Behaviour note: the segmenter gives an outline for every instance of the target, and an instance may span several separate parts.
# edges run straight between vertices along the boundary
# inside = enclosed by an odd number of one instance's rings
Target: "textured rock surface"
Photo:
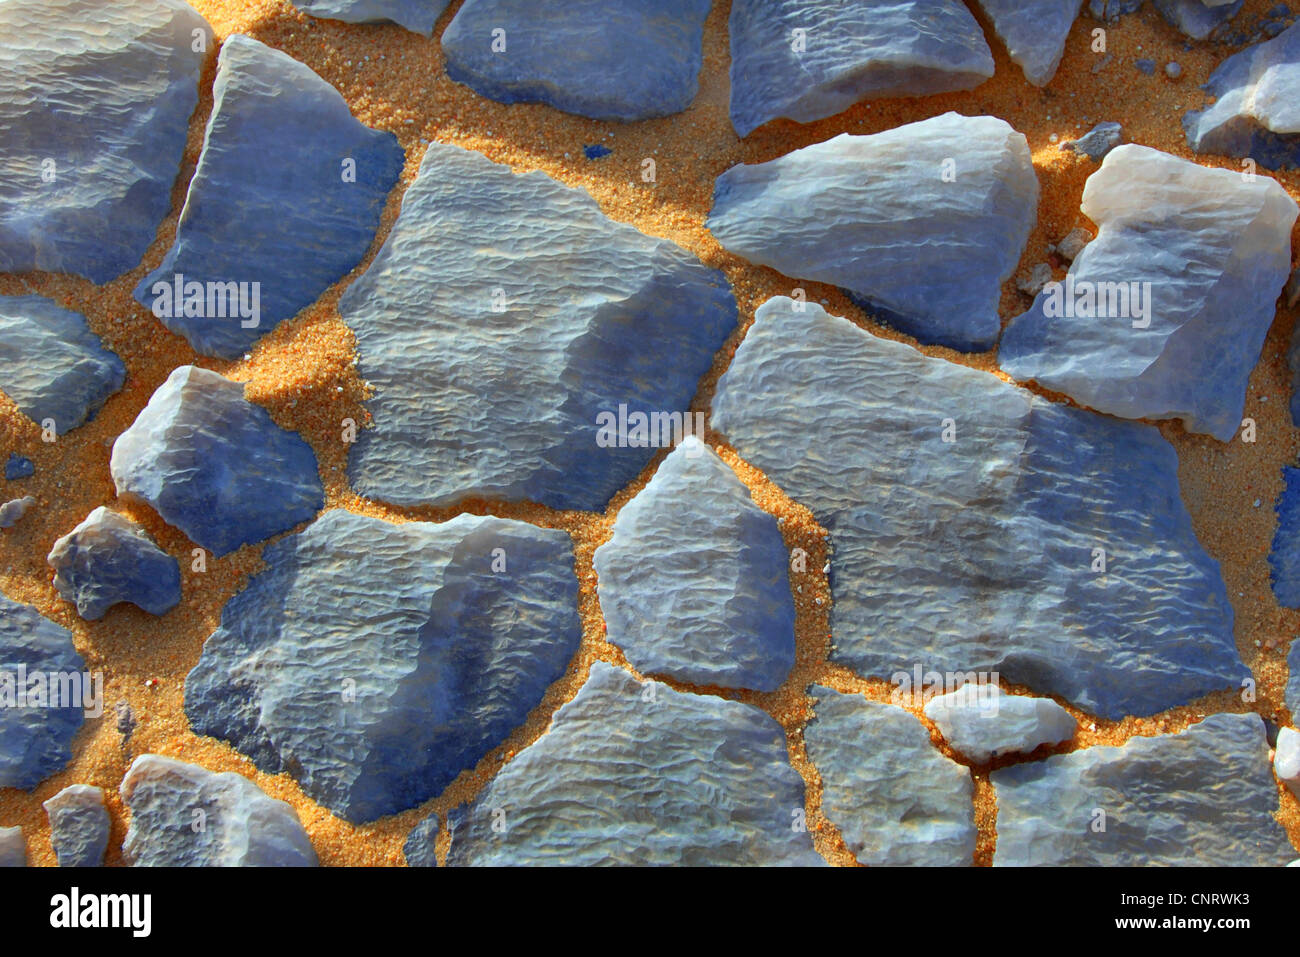
[[[1232,18],[1241,10],[1244,0],[1154,0],[1155,7],[1168,22],[1193,39],[1202,40],[1218,27]]]
[[[451,0],[291,0],[294,6],[306,13],[318,17],[335,19],[350,23],[395,23],[411,31],[431,36],[436,22],[449,4]]]
[[[839,829],[849,849],[861,863],[873,866],[972,866],[977,837],[972,800],[973,786],[969,770],[944,756],[931,745],[929,733],[922,723],[902,708],[819,687],[812,688],[815,716],[803,732],[809,758],[819,771],[823,784],[822,810]]]
[[[731,120],[740,137],[778,116],[806,123],[840,112],[859,100],[882,97],[913,96],[972,89],[994,74],[994,60],[978,23],[964,5],[946,0],[908,0],[871,4],[844,3],[839,0],[733,0],[729,22],[731,53]]]
[[[1144,0],[1089,0],[1089,11],[1093,17],[1111,22],[1126,14],[1134,12],[1142,6]]]
[[[32,476],[35,471],[34,463],[29,459],[16,453],[10,453],[5,466],[5,481],[14,481]]]
[[[85,665],[73,646],[71,633],[42,616],[34,607],[14,602],[0,594],[0,788],[13,787],[31,791],[42,779],[62,769],[71,757],[71,740],[84,721],[84,701],[54,701],[48,680],[33,681],[38,674],[80,673]]]
[[[20,827],[0,827],[0,867],[25,867],[27,863],[25,844]]]
[[[1282,468],[1284,486],[1275,506],[1277,517],[1277,525],[1269,554],[1270,576],[1273,590],[1279,605],[1290,608],[1300,608],[1300,468],[1286,467]]]
[[[417,824],[410,832],[404,844],[403,853],[409,867],[437,867],[435,843],[440,830],[437,815],[431,815]]]
[[[138,264],[170,207],[170,196],[186,143],[189,119],[198,101],[198,82],[204,54],[193,50],[195,29],[210,43],[213,34],[201,16],[181,0],[119,0],[108,6],[97,0],[8,0],[0,5],[0,130],[0,169],[0,272],[52,271],[73,273],[103,284]]]
[[[142,500],[198,544],[220,555],[286,530],[314,516],[324,503],[315,454],[302,438],[277,426],[265,409],[245,400],[243,386],[194,365],[175,369],[113,446],[110,467],[118,495]]]
[[[683,694],[653,680],[643,685],[621,669],[596,660],[588,680],[575,698],[557,711],[550,730],[511,761],[469,807],[454,815],[448,865],[823,865],[806,830],[796,826],[805,811],[803,782],[789,764],[785,735],[773,718],[751,706],[710,696]]]
[[[25,515],[29,508],[36,504],[36,499],[31,496],[22,496],[24,497],[9,500],[0,505],[0,529],[7,529],[13,527]]]
[[[595,551],[593,564],[599,579],[599,598],[608,628],[608,639],[623,649],[630,664],[643,674],[663,675],[697,684],[773,691],[786,679],[795,661],[794,606],[789,583],[789,556],[775,518],[758,507],[732,469],[697,438],[691,435],[666,458],[644,490],[618,512],[611,539]]]
[[[1003,369],[1020,380],[1032,380],[1096,410],[1127,418],[1181,419],[1187,429],[1228,441],[1240,426],[1248,380],[1275,314],[1275,303],[1290,271],[1290,232],[1300,210],[1279,183],[1261,175],[1248,181],[1233,171],[1207,168],[1140,145],[1124,145],[1113,150],[1085,185],[1081,210],[1100,227],[1097,235],[1072,264],[1066,283],[1047,286],[1027,312],[1011,321],[1003,337],[998,357]]]
[[[1288,651],[1288,680],[1284,693],[1285,705],[1292,713],[1293,719],[1300,718],[1300,641],[1293,640]]]
[[[121,784],[120,793],[130,812],[130,825],[123,846],[124,857],[135,866],[315,866],[318,858],[294,810],[288,803],[270,798],[248,779],[234,772],[213,773],[197,765],[154,754],[144,754],[134,760]]]
[[[49,818],[51,829],[51,841],[60,867],[97,867],[102,865],[110,836],[111,822],[104,801],[103,792],[100,788],[84,785],[71,785],[44,802],[43,806]]]
[[[91,620],[101,618],[112,605],[128,601],[153,615],[165,614],[181,600],[180,569],[177,560],[159,549],[142,527],[129,519],[102,506],[95,509],[73,530],[56,541],[46,561],[55,570],[54,585],[64,599],[76,604],[79,616]]]
[[[919,665],[944,672],[991,671],[1109,718],[1150,714],[1236,684],[1247,674],[1234,647],[1231,607],[1217,565],[1197,543],[1178,489],[1176,453],[1153,427],[1112,420],[1043,400],[983,372],[924,356],[907,345],[877,338],[809,303],[797,313],[791,300],[779,296],[763,304],[716,391],[712,425],[793,499],[807,506],[832,535],[832,659],[866,675],[888,678]],[[1106,573],[1096,573],[1097,549],[1104,549]]]
[[[1026,4],[1019,0],[979,0],[979,4],[991,21],[997,34],[1006,46],[1011,60],[1022,68],[1028,81],[1037,86],[1046,86],[1055,74],[1071,27],[1078,16],[1083,0],[1049,0]]]
[[[448,76],[485,96],[505,103],[542,101],[564,111],[603,120],[630,121],[675,114],[687,108],[695,97],[702,60],[702,29],[711,0],[554,0],[466,0],[441,36]]]
[[[1099,162],[1113,149],[1120,144],[1122,137],[1122,125],[1116,122],[1102,122],[1093,127],[1089,132],[1077,140],[1064,143],[1061,148],[1085,155],[1095,162]]]
[[[577,651],[580,635],[571,541],[566,533],[509,520],[463,515],[443,524],[415,522],[399,525],[332,509],[303,531],[265,548],[267,568],[225,606],[220,628],[207,639],[199,662],[186,680],[185,708],[194,732],[226,739],[267,772],[289,772],[313,799],[351,821],[365,821],[412,807],[437,794],[520,725]]]
[[[1300,796],[1300,733],[1291,728],[1282,727],[1278,732],[1274,762],[1274,770],[1278,778],[1293,794]]]
[[[403,152],[393,134],[367,128],[354,118],[342,96],[308,67],[250,37],[234,34],[223,43],[213,90],[214,103],[200,159],[182,210],[175,241],[159,267],[139,282],[135,297],[202,354],[237,359],[257,339],[310,304],[360,262],[372,242],[388,194],[403,168]],[[239,300],[233,302],[225,286],[209,295],[209,284],[241,284]],[[202,284],[202,302],[184,288],[188,283]],[[181,297],[175,294],[177,275],[182,277]]]
[[[1145,866],[1150,865],[1261,866],[1285,864],[1296,856],[1283,829],[1273,816],[1279,804],[1269,765],[1263,722],[1257,714],[1215,714],[1179,734],[1131,738],[1124,747],[1098,746],[994,771],[991,775],[998,805],[996,866]],[[1105,813],[1104,830],[1100,830],[1100,811]]]
[[[1078,723],[1064,708],[1050,699],[1005,694],[997,685],[987,684],[976,687],[970,685],[931,699],[924,707],[925,715],[934,722],[953,749],[977,764],[988,762],[992,757],[1015,753],[1030,753],[1042,744],[1055,744],[1072,739]]]
[[[404,195],[401,215],[371,267],[341,298],[340,314],[357,335],[360,374],[376,391],[368,403],[376,428],[361,431],[349,457],[350,477],[357,493],[402,505],[454,503],[468,496],[533,500],[558,508],[600,509],[650,461],[654,448],[629,447],[598,447],[598,414],[686,412],[703,374],[737,319],[735,303],[723,276],[680,248],[607,219],[586,192],[563,186],[538,171],[521,175],[472,151],[432,143],[416,180]]]
[[[58,436],[82,424],[94,415],[110,395],[122,388],[126,371],[118,356],[104,347],[100,339],[90,329],[83,315],[64,308],[39,295],[0,296],[0,387],[28,417],[44,427],[45,420],[52,419]]]
[[[1296,23],[1276,37],[1246,49],[1225,60],[1210,77],[1205,88],[1216,100],[1203,111],[1191,111],[1184,116],[1183,123],[1189,146],[1197,152],[1251,158],[1265,168],[1276,169],[1300,166],[1300,23]]]
[[[999,305],[1002,284],[1015,269],[1036,216],[1039,189],[1026,139],[1000,119],[947,114],[869,136],[842,135],[765,163],[735,166],[719,177],[707,226],[727,250],[795,278],[838,284],[883,319],[922,341],[970,351],[991,348],[1000,330]]]

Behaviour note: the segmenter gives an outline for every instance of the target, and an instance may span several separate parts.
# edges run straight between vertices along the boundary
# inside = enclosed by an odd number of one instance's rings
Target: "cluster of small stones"
[[[187,722],[353,825],[419,810],[404,847],[408,864],[822,864],[786,728],[754,701],[799,680],[795,574],[807,560],[742,478],[756,468],[829,534],[830,665],[894,689],[891,701],[803,681],[808,718],[798,733],[821,792],[816,809],[844,852],[863,865],[969,866],[977,859],[976,778],[985,771],[998,803],[995,864],[1283,864],[1296,854],[1278,821],[1275,779],[1300,794],[1300,732],[1281,728],[1273,754],[1259,714],[1215,713],[1183,730],[1110,747],[1075,747],[1079,713],[1110,721],[1158,714],[1252,682],[1234,644],[1230,594],[1180,498],[1177,457],[1155,420],[1228,442],[1241,426],[1248,381],[1292,272],[1290,239],[1300,208],[1274,179],[1213,169],[1122,139],[1112,122],[1065,146],[1097,163],[1080,207],[1099,229],[1068,233],[1052,252],[1071,265],[1063,284],[1039,274],[1030,308],[1003,327],[1001,300],[1036,222],[1041,190],[1027,138],[998,117],[945,114],[870,135],[847,134],[718,176],[708,228],[727,252],[792,278],[837,286],[875,318],[926,345],[997,354],[1004,378],[875,335],[800,295],[762,302],[703,413],[687,410],[741,315],[726,276],[677,244],[608,218],[588,192],[447,143],[430,143],[377,250],[381,221],[407,160],[396,136],[361,124],[343,97],[307,66],[251,37],[233,34],[219,46],[204,139],[169,248],[133,289],[136,300],[201,356],[235,360],[370,259],[337,304],[355,340],[369,422],[342,426],[356,511],[328,502],[317,452],[228,376],[191,363],[173,369],[106,457],[115,495],[58,538],[48,555],[52,586],[80,618],[171,613],[184,599],[180,562],[256,549],[262,564],[224,608],[184,684]],[[102,285],[138,267],[168,211],[213,29],[182,0],[11,0],[0,6],[0,120],[20,133],[0,141],[0,270],[65,272]],[[439,37],[449,77],[500,103],[537,102],[595,120],[634,122],[685,111],[698,94],[707,0],[463,0]],[[772,121],[817,122],[863,100],[973,89],[994,74],[994,54],[976,16],[948,0],[869,6],[818,0],[732,0],[730,121],[742,138]],[[297,812],[244,776],[148,752],[136,756],[117,790],[130,818],[120,857],[140,866],[315,866],[319,856]],[[55,437],[86,424],[128,382],[125,367],[76,311],[33,295],[0,297],[0,387],[25,417]],[[0,598],[0,787],[30,791],[66,767],[88,704],[25,678],[84,673],[72,634],[30,605]],[[1300,25],[1229,57],[1209,82],[1218,102],[1185,121],[1190,148],[1279,168],[1300,158]],[[580,566],[566,529],[471,512],[397,522],[361,513],[367,500],[424,515],[474,499],[613,516],[590,563],[614,661],[583,662]],[[1050,84],[1084,0],[978,2],[1026,82]],[[60,866],[102,865],[113,828],[103,789],[74,782],[43,802]],[[447,0],[293,0],[305,14],[434,34]],[[1279,603],[1300,608],[1300,470],[1289,470],[1271,559]],[[420,812],[546,706],[551,722],[463,804],[442,815]],[[1169,0],[1155,6],[1180,32],[1200,40],[1236,16],[1242,4]],[[151,514],[195,547],[173,555],[132,515]],[[0,826],[0,866],[27,863],[23,833]],[[36,500],[17,496],[0,506],[0,528],[14,527]],[[6,485],[32,476],[32,460],[8,449]],[[568,674],[581,680],[557,708],[550,690]],[[1110,19],[1138,5],[1093,3],[1092,15]],[[41,105],[55,89],[67,112]]]

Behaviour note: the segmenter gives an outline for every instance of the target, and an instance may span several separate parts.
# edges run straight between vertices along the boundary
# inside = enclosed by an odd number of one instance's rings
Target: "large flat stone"
[[[1296,857],[1285,832],[1274,816],[1279,806],[1262,721],[1257,714],[1215,714],[1179,734],[1132,738],[1122,747],[1099,746],[995,771],[991,775],[998,806],[995,866],[1281,866]]]
[[[135,297],[202,354],[235,359],[263,335],[310,304],[361,261],[373,241],[388,194],[403,169],[404,155],[393,134],[368,128],[354,118],[342,95],[304,64],[249,37],[236,34],[223,42],[213,89],[214,104],[199,162],[182,210],[174,243],[159,266],[137,285]],[[227,284],[239,284],[237,300]]]
[[[1080,11],[1083,0],[1042,0],[1029,4],[1016,0],[979,0],[980,6],[993,23],[994,29],[1007,48],[1011,60],[1023,69],[1027,81],[1036,86],[1046,86],[1057,72],[1069,32]]]
[[[841,112],[860,100],[887,97],[915,97],[974,88],[994,74],[994,60],[979,25],[963,4],[944,0],[906,0],[869,4],[844,3],[839,0],[732,0],[729,23],[731,54],[731,122],[742,138],[771,119],[782,117],[806,123]]]
[[[547,865],[581,866],[604,865],[822,865],[808,832],[800,826],[805,811],[803,782],[790,765],[783,729],[758,708],[707,695],[685,694],[653,681],[642,684],[625,671],[597,660],[579,694],[556,712],[550,730],[506,765],[473,803],[451,817],[452,840],[447,863],[452,866]]]
[[[60,867],[97,867],[102,865],[110,838],[111,822],[104,801],[102,789],[85,785],[71,785],[44,802],[43,806],[50,821],[52,844]]]
[[[109,608],[120,602],[129,602],[153,615],[164,614],[179,603],[181,596],[180,569],[177,560],[160,549],[140,525],[100,505],[70,532],[57,540],[47,558],[47,564],[55,570],[54,585],[64,599],[74,603],[80,616],[89,620],[101,618]]]
[[[449,4],[451,0],[290,0],[297,9],[316,17],[334,19],[350,23],[394,23],[414,32],[432,36],[434,25]]]
[[[205,54],[195,50],[197,30],[205,50],[214,37],[205,20],[182,0],[116,0],[112,5],[93,0],[5,0],[0,11],[0,161],[0,272],[47,271],[73,273],[104,284],[138,265],[170,208],[170,195],[184,153],[190,117],[198,101],[198,82]]]
[[[1275,314],[1275,303],[1290,273],[1290,233],[1300,209],[1276,181],[1261,175],[1248,180],[1230,170],[1211,169],[1140,145],[1124,145],[1112,150],[1085,185],[1081,210],[1100,227],[1096,237],[1073,262],[1065,283],[1049,283],[1028,311],[1010,322],[1000,345],[999,362],[1009,374],[1067,395],[1089,408],[1127,418],[1180,419],[1188,430],[1229,441],[1240,427],[1248,382]]]
[[[746,459],[812,512],[832,535],[832,660],[870,676],[891,679],[900,671],[993,672],[1108,718],[1150,714],[1236,684],[1247,675],[1234,646],[1231,606],[1217,565],[1197,542],[1178,490],[1176,453],[1156,430],[1051,403],[984,372],[923,355],[907,345],[878,338],[808,302],[800,313],[789,298],[765,302],[714,395],[713,423]],[[1103,549],[1106,571],[1097,572],[1098,549]]]
[[[836,284],[884,320],[924,342],[977,351],[990,348],[998,338],[1001,286],[1017,266],[1036,215],[1039,188],[1026,139],[999,118],[946,114],[870,136],[841,135],[765,163],[733,167],[718,178],[707,227],[729,251],[792,277]]]
[[[268,546],[263,557],[268,566],[224,607],[221,626],[207,639],[199,662],[186,679],[185,709],[193,731],[227,740],[270,773],[289,772],[314,800],[355,823],[411,808],[441,792],[461,771],[471,768],[523,721],[575,654],[581,637],[571,541],[566,533],[509,520],[464,515],[442,524],[415,522],[397,525],[332,509],[303,531]]]
[[[288,529],[316,515],[325,500],[314,453],[301,436],[278,427],[265,409],[245,400],[243,385],[193,365],[175,369],[126,431],[115,441],[109,464],[118,495],[141,500],[200,545],[221,555]]]
[[[701,377],[737,319],[735,302],[723,276],[674,244],[605,218],[587,192],[561,185],[541,172],[521,174],[456,146],[432,144],[404,200],[401,214],[372,267],[343,294],[339,312],[358,337],[359,373],[375,390],[367,404],[376,427],[362,431],[350,454],[349,472],[357,493],[401,505],[453,504],[467,497],[534,500],[556,508],[599,509],[645,467],[655,450],[629,433],[622,448],[598,445],[600,414],[686,413]]]

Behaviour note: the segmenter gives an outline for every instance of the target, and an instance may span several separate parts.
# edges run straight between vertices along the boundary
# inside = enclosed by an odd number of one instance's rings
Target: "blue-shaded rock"
[[[1300,467],[1283,467],[1284,487],[1276,503],[1277,523],[1269,555],[1270,577],[1274,594],[1279,604],[1289,608],[1300,608]]]
[[[49,818],[51,830],[50,839],[60,867],[97,867],[102,865],[110,837],[111,821],[104,803],[103,792],[100,788],[84,785],[71,785],[44,802],[43,807]]]
[[[1078,723],[1065,709],[1051,699],[1007,694],[996,684],[966,685],[951,692],[934,697],[923,706],[926,717],[933,721],[953,749],[976,764],[986,763],[993,757],[1017,753],[1030,753],[1043,744],[1057,744],[1072,739]]]
[[[822,808],[859,862],[872,866],[972,866],[977,834],[974,820],[973,786],[969,770],[943,755],[931,745],[930,734],[921,722],[902,708],[816,686],[811,691],[816,715],[803,731],[808,754],[823,782]]]
[[[644,490],[619,511],[610,540],[595,550],[593,564],[599,579],[599,595],[611,642],[623,649],[630,664],[643,674],[663,675],[696,684],[773,691],[786,679],[795,661],[794,606],[789,583],[789,556],[775,518],[758,507],[731,468],[695,436],[689,436],[666,458]]]
[[[26,847],[20,827],[0,827],[0,867],[27,867]]]
[[[1236,15],[1242,8],[1245,0],[1154,0],[1154,5],[1166,21],[1193,39],[1203,40],[1213,31]]]
[[[1030,4],[1017,0],[979,0],[979,4],[991,21],[997,34],[1006,46],[1011,60],[1022,68],[1028,81],[1035,86],[1046,86],[1055,74],[1060,62],[1071,27],[1078,16],[1083,0],[1043,0]]]
[[[214,103],[200,159],[182,210],[174,243],[159,267],[143,279],[134,291],[137,299],[202,354],[235,359],[263,335],[310,304],[361,261],[373,241],[386,198],[404,166],[403,152],[393,134],[368,128],[355,119],[342,96],[304,64],[247,36],[233,35],[223,43],[213,92]]]
[[[93,417],[106,400],[123,386],[126,370],[118,356],[104,347],[101,340],[90,329],[84,316],[37,295],[0,296],[0,386],[25,415],[44,427],[47,419],[53,420],[55,435],[62,435]]]
[[[409,833],[403,849],[408,867],[438,867],[435,850],[435,843],[440,830],[438,816],[432,814],[418,823]]]
[[[24,497],[9,500],[0,505],[0,529],[7,529],[13,527],[37,501],[33,496],[22,496]]]
[[[1285,832],[1274,816],[1278,809],[1277,789],[1271,773],[1263,720],[1252,714],[1213,714],[1182,733],[1132,738],[1122,747],[1098,746],[992,772],[998,809],[995,866],[1281,866],[1296,857]]]
[[[85,683],[81,680],[84,662],[75,649],[70,632],[42,616],[34,607],[14,602],[0,594],[0,788],[12,787],[30,791],[46,777],[63,769],[71,757],[70,742],[83,723],[87,701]],[[71,700],[65,691],[81,690],[80,700]],[[61,684],[58,677],[75,674],[77,680]]]
[[[1288,679],[1284,692],[1284,702],[1287,708],[1292,712],[1293,720],[1300,718],[1300,642],[1293,639],[1287,655],[1288,671]]]
[[[182,0],[121,0],[107,5],[96,0],[5,0],[0,10],[0,163],[0,272],[48,271],[73,273],[102,284],[137,266],[170,208],[170,195],[185,148],[189,119],[198,101],[198,81],[205,53],[194,50],[198,30],[206,47],[214,36],[204,19]]]
[[[1250,158],[1266,169],[1284,169],[1300,166],[1300,23],[1296,23],[1274,38],[1250,47],[1223,61],[1210,76],[1205,89],[1216,100],[1202,111],[1189,111],[1182,120],[1189,146],[1196,152]]]
[[[771,119],[782,117],[806,123],[839,113],[860,100],[887,97],[913,97],[974,88],[994,74],[994,59],[977,21],[963,4],[942,0],[899,0],[890,3],[856,4],[832,0],[732,0],[729,23],[731,55],[731,121],[742,138]]]
[[[431,37],[436,21],[449,5],[450,0],[291,0],[294,6],[305,13],[318,17],[338,20],[350,23],[394,23],[414,32]]]
[[[836,284],[879,317],[922,341],[975,351],[991,348],[1000,330],[999,305],[1002,284],[1016,268],[1036,216],[1039,188],[1026,139],[1000,119],[948,114],[867,136],[842,135],[765,163],[733,167],[718,178],[707,226],[727,250],[792,277]]]
[[[6,462],[5,469],[5,481],[14,481],[32,476],[35,471],[34,463],[26,457],[11,452]]]
[[[711,5],[708,0],[489,0],[466,0],[441,36],[448,77],[502,103],[545,102],[563,111],[602,120],[631,121],[670,115],[686,109],[695,97],[702,60],[702,27]]]
[[[415,806],[441,792],[462,771],[471,768],[526,718],[550,685],[561,676],[581,641],[572,548],[568,534],[511,520],[463,515],[443,524],[415,522],[398,525],[333,509],[303,531],[265,548],[267,568],[225,606],[220,628],[207,639],[199,662],[186,679],[185,709],[194,732],[226,739],[270,773],[289,772],[313,799],[351,821],[366,821]]]
[[[524,865],[785,865],[823,865],[804,824],[804,782],[790,766],[784,733],[778,723],[756,707],[711,696],[681,693],[655,681],[640,683],[630,673],[598,660],[576,697],[557,711],[549,731],[509,762],[471,805],[452,815],[449,866]]]
[[[193,365],[175,369],[126,431],[120,435],[113,446],[110,467],[118,495],[141,500],[200,545],[221,555],[288,529],[316,515],[325,501],[314,452],[300,436],[277,426],[265,409],[245,400],[243,385]]]
[[[404,195],[401,215],[371,267],[342,297],[339,312],[358,337],[359,373],[375,390],[367,403],[376,427],[362,431],[349,456],[350,479],[357,493],[401,505],[452,504],[468,496],[535,501],[557,508],[600,509],[647,465],[663,437],[630,428],[602,445],[602,421],[687,413],[699,382],[738,317],[725,277],[674,244],[605,218],[587,192],[561,185],[539,171],[519,175],[475,152],[436,143],[429,147],[416,180]]]
[[[1127,418],[1181,419],[1186,429],[1229,441],[1240,427],[1249,377],[1258,360],[1290,267],[1290,232],[1300,210],[1278,182],[1264,175],[1246,179],[1231,170],[1211,169],[1149,148],[1130,144],[1113,149],[1085,185],[1081,209],[1100,229],[1075,260],[1064,283],[1049,283],[1028,311],[1010,322],[998,351],[1002,368],[1019,380],[1032,380],[1098,411]]]
[[[1093,127],[1090,131],[1077,140],[1063,143],[1061,149],[1085,155],[1095,162],[1099,162],[1113,149],[1120,144],[1122,137],[1122,126],[1116,122],[1102,122]]]
[[[248,778],[234,772],[214,773],[198,765],[155,754],[144,754],[134,760],[121,784],[120,793],[130,812],[130,825],[122,848],[125,859],[134,866],[189,867],[275,866],[290,867],[317,866],[317,856],[295,811],[288,803],[270,798]]]
[[[1140,8],[1145,0],[1089,0],[1089,11],[1093,17],[1110,22],[1117,20],[1120,16],[1134,12]]]
[[[716,391],[712,422],[742,456],[813,513],[832,535],[832,660],[868,676],[891,679],[920,667],[945,673],[992,672],[1108,718],[1151,714],[1238,683],[1247,674],[1234,645],[1231,607],[1216,563],[1197,542],[1179,492],[1176,453],[1154,427],[1113,420],[1041,399],[984,372],[925,356],[908,346],[873,336],[812,304],[777,297],[763,304]]]
[[[142,527],[125,517],[100,505],[70,532],[57,540],[47,558],[47,564],[56,571],[53,584],[63,598],[75,604],[80,617],[90,620],[101,618],[110,607],[120,602],[129,602],[153,615],[162,615],[178,604],[181,598],[180,569],[177,560],[160,549]]]

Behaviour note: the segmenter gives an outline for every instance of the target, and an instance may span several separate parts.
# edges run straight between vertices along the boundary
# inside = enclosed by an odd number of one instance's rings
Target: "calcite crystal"
[[[47,564],[55,570],[54,585],[64,599],[74,603],[80,616],[89,620],[101,618],[109,608],[120,602],[129,602],[151,614],[162,615],[177,605],[181,599],[180,572],[178,561],[161,550],[137,523],[100,505],[70,532],[57,540],[47,558]]]
[[[1034,381],[1098,411],[1127,418],[1180,419],[1189,431],[1209,434],[1226,442],[1240,429],[1248,380],[1275,314],[1275,304],[1290,271],[1290,234],[1300,209],[1277,182],[1265,176],[1244,177],[1230,170],[1211,169],[1149,148],[1131,144],[1115,148],[1085,184],[1081,210],[1100,227],[1096,237],[1075,260],[1064,283],[1052,283],[1039,294],[1031,309],[1010,322],[998,350],[1001,367],[1017,379]]]
[[[288,803],[270,798],[248,778],[234,772],[214,773],[198,765],[155,754],[144,754],[134,760],[121,784],[120,794],[130,812],[130,824],[123,846],[123,855],[133,866],[192,867],[272,866],[285,867],[317,866],[317,856],[295,811]]]
[[[50,271],[72,273],[103,284],[138,265],[170,207],[170,195],[186,146],[189,120],[197,104],[200,70],[214,35],[203,17],[180,0],[7,0],[0,8],[0,151],[0,272]]]
[[[963,4],[946,0],[911,0],[866,4],[845,3],[840,0],[733,0],[728,27],[731,47],[731,121],[741,138],[779,116],[806,123],[838,113],[860,100],[884,97],[915,97],[974,88],[994,74],[993,57],[977,21]]]
[[[643,684],[625,671],[598,660],[576,697],[556,712],[550,730],[506,765],[472,804],[452,816],[449,866],[524,865],[822,865],[805,826],[804,783],[790,765],[783,730],[770,716],[752,706],[711,696],[682,693],[652,680]]]
[[[586,191],[563,186],[539,171],[520,175],[472,151],[436,143],[429,147],[417,178],[404,195],[401,214],[370,269],[343,294],[339,313],[357,335],[360,374],[375,390],[367,403],[375,428],[362,430],[349,456],[349,476],[357,493],[400,505],[450,505],[469,497],[532,500],[555,508],[599,510],[644,468],[656,450],[695,419],[688,410],[700,380],[737,319],[736,304],[723,276],[674,244],[607,219]]]
[[[1231,606],[1217,565],[1197,542],[1179,492],[1176,453],[1155,429],[1051,403],[986,373],[923,355],[907,345],[873,336],[815,305],[778,297],[763,304],[714,397],[712,424],[742,456],[815,515],[831,534],[831,659],[864,675],[892,680],[915,671],[995,673],[1108,718],[1151,714],[1236,684],[1248,674],[1234,647]]]
[[[762,164],[735,166],[718,178],[707,227],[729,251],[792,277],[836,284],[885,321],[925,342],[978,351],[992,347],[1001,327],[998,309],[1002,284],[1016,267],[1036,217],[1039,188],[1026,138],[1000,119],[947,114],[868,136],[841,135]]]
[[[235,34],[223,42],[213,93],[214,102],[199,162],[182,210],[174,243],[159,266],[137,285],[135,297],[202,354],[235,359],[272,328],[314,302],[331,285],[357,266],[371,245],[388,194],[403,168],[404,154],[393,134],[368,128],[355,119],[342,95],[304,64],[249,37]]]
[[[305,13],[318,17],[338,20],[350,23],[394,23],[427,37],[432,35],[435,23],[449,4],[451,0],[291,0],[294,6]]]
[[[991,21],[999,37],[1006,46],[1011,60],[1022,68],[1027,80],[1035,86],[1046,86],[1056,73],[1070,29],[1078,16],[1083,0],[1042,0],[1027,4],[1019,0],[979,0],[979,4]]]
[[[199,545],[221,555],[288,529],[314,516],[323,505],[323,490],[314,453],[301,436],[278,427],[265,409],[244,399],[244,385],[193,365],[175,369],[126,431],[115,441],[109,465],[118,495],[144,501]]]
[[[688,108],[695,96],[702,62],[702,30],[711,0],[482,0],[465,0],[441,37],[449,77],[485,96],[506,103],[543,101],[561,110],[601,120],[632,121],[673,114]]]
[[[1277,791],[1270,770],[1263,720],[1256,714],[1213,714],[1181,733],[1131,738],[1123,747],[1097,746],[992,772],[998,810],[995,866],[1281,866],[1296,857],[1285,832],[1274,816],[1278,809]]]
[[[43,803],[50,822],[52,844],[60,867],[97,867],[102,865],[110,837],[111,821],[105,805],[102,788],[85,785],[70,785]]]
[[[775,518],[758,507],[733,471],[697,438],[691,435],[667,457],[645,489],[619,511],[610,540],[595,551],[593,563],[599,579],[599,598],[608,628],[608,640],[622,648],[631,664],[643,674],[660,674],[696,684],[773,691],[785,680],[795,662],[794,606],[789,583],[790,559]]]
[[[199,662],[186,679],[185,708],[193,731],[227,740],[270,773],[289,772],[314,800],[351,821],[367,821],[415,806],[442,791],[462,771],[470,768],[517,727],[564,671],[581,640],[572,549],[567,533],[503,519],[463,515],[443,524],[414,522],[398,525],[333,509],[303,531],[268,546],[262,556],[268,567],[224,607],[220,628],[207,639]]]

